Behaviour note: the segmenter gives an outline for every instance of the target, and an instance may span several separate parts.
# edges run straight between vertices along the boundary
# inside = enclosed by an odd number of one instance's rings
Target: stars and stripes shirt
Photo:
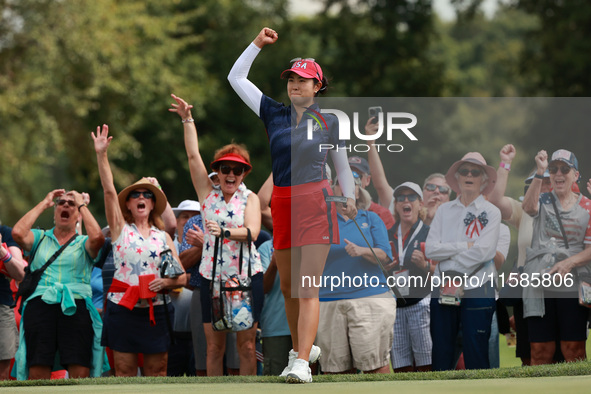
[[[115,269],[114,278],[131,286],[139,286],[139,275],[155,274],[157,278],[160,277],[159,273],[161,262],[160,254],[164,249],[168,248],[166,244],[166,237],[164,231],[152,226],[150,230],[150,234],[148,238],[144,238],[138,229],[135,224],[125,224],[118,238],[113,244],[113,253]],[[125,293],[120,292],[108,292],[108,300],[118,304]],[[135,307],[149,307],[148,301],[144,299],[140,299]],[[153,298],[153,305],[159,305],[163,304],[162,297],[158,296]]]
[[[213,189],[202,204],[202,213],[207,220],[215,220],[221,228],[239,228],[244,227],[244,217],[248,197],[252,192],[242,183],[227,204],[220,189]],[[240,248],[243,247],[243,256],[241,277],[245,278],[248,273],[248,247],[241,242],[228,239],[224,239],[223,246],[218,252],[216,272],[216,278],[221,271],[221,278],[225,280],[231,276],[239,274],[239,266]],[[214,251],[216,237],[210,234],[205,225],[204,234],[204,243],[201,263],[199,269],[201,276],[212,281]],[[259,254],[253,242],[251,246],[251,260],[252,266],[251,271],[252,275],[263,271]]]

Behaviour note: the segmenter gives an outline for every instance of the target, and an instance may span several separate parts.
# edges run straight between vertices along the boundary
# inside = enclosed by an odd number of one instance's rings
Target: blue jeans
[[[494,289],[488,283],[478,288],[471,290],[466,290],[460,306],[439,305],[439,289],[434,290],[431,301],[431,332],[433,341],[432,370],[453,370],[455,366],[454,351],[458,331],[462,329],[464,358],[466,369],[490,369],[488,345],[491,329],[492,316],[496,308]]]

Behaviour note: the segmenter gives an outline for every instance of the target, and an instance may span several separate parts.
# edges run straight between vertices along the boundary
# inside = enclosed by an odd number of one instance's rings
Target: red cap
[[[297,58],[292,60],[292,67],[286,70],[281,73],[281,78],[284,79],[288,77],[290,72],[293,72],[305,78],[314,78],[322,82],[323,77],[323,73],[321,68],[319,64],[314,61],[314,59],[305,59]]]
[[[252,165],[248,162],[241,156],[237,154],[233,153],[230,153],[223,156],[212,162],[211,163],[210,165],[212,169],[216,169],[220,162],[225,161],[229,161],[238,162],[244,164],[248,167],[249,170],[252,169]]]

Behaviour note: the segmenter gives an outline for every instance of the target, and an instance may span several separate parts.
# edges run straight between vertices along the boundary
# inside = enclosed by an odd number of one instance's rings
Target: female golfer
[[[335,203],[326,203],[325,197],[332,194],[325,172],[326,150],[319,149],[320,144],[329,144],[335,147],[344,145],[338,141],[337,120],[334,116],[321,115],[322,120],[309,140],[307,131],[309,120],[319,119],[320,110],[314,98],[326,90],[327,82],[320,65],[312,59],[294,59],[290,68],[281,73],[281,78],[287,79],[287,91],[292,105],[286,106],[267,97],[247,79],[248,72],[255,58],[264,46],[275,43],[279,37],[273,29],[264,28],[238,59],[230,72],[228,79],[239,96],[264,122],[271,148],[274,188],[271,204],[274,230],[274,246],[288,320],[294,348],[289,354],[289,363],[281,375],[289,382],[312,382],[308,361],[314,362],[320,355],[320,349],[313,345],[318,326],[319,312],[318,288],[310,285],[314,277],[320,280],[331,243],[339,243]],[[356,216],[354,196],[354,182],[345,151],[339,149],[330,151],[347,204],[343,214],[351,218]]]

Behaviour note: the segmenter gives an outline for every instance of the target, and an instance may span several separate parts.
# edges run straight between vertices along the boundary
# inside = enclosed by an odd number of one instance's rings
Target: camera
[[[374,124],[378,122],[378,117],[379,113],[382,113],[383,111],[381,106],[376,106],[372,107],[369,107],[368,110],[369,118],[375,118],[373,119],[372,119],[371,123],[375,123]]]

